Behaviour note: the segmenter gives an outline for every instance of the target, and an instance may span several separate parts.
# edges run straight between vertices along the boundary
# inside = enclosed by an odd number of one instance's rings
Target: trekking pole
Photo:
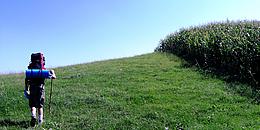
[[[51,100],[52,92],[52,88],[53,82],[52,84],[53,79],[51,79],[51,88],[50,92],[49,105],[49,115],[51,112]]]

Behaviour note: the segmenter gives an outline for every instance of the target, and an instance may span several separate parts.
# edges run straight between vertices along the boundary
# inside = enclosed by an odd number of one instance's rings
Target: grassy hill
[[[205,25],[186,28],[181,29],[174,33],[169,34],[165,39],[161,40],[159,45],[156,49],[156,51],[165,52],[169,52],[174,54],[185,59],[190,63],[195,65],[206,70],[209,70],[217,74],[225,75],[229,77],[229,80],[234,80],[250,84],[250,87],[258,91],[260,90],[260,25],[260,21],[253,20],[251,21],[246,20],[240,21],[228,21],[222,22],[210,23]],[[259,100],[260,103],[260,97]]]
[[[55,69],[58,79],[54,81],[53,93],[52,98],[51,114],[49,114],[48,107],[50,87],[50,81],[46,81],[46,89],[45,122],[42,126],[46,129],[123,129],[166,129],[164,128],[174,129],[260,129],[260,106],[253,102],[253,99],[247,97],[246,95],[251,93],[247,86],[240,84],[230,84],[218,78],[201,73],[192,68],[184,67],[185,62],[173,55],[160,53],[152,53],[133,57],[103,61],[86,64],[82,64],[58,68]],[[25,129],[29,126],[30,114],[28,106],[28,101],[23,97],[24,81],[24,74],[13,74],[9,75],[0,75],[0,129]],[[244,93],[238,93],[239,90]]]

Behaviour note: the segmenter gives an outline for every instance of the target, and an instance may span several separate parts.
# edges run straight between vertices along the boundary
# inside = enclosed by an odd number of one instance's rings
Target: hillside
[[[248,83],[256,92],[260,90],[260,34],[260,21],[253,20],[251,21],[246,20],[240,21],[228,21],[222,22],[210,23],[205,25],[192,27],[179,30],[179,31],[168,35],[165,39],[161,40],[160,44],[156,49],[156,51],[169,52],[174,54],[185,59],[190,63],[195,65],[203,69],[207,69],[218,74],[229,76],[229,80],[235,80],[244,83]],[[260,97],[259,100],[260,103]]]
[[[200,73],[193,68],[188,68],[184,66],[185,62],[173,55],[161,53],[153,53],[133,57],[103,61],[86,64],[82,64],[58,68],[55,69],[58,79],[54,81],[52,99],[51,114],[49,114],[48,108],[50,85],[50,81],[46,81],[46,89],[45,122],[43,126],[46,129],[140,129],[165,129],[166,126],[170,129],[178,129],[182,128],[187,129],[260,129],[260,106],[254,103],[252,99],[247,97],[246,93],[250,93],[246,85],[238,84],[229,84],[218,78]],[[30,116],[27,100],[23,97],[24,79],[24,74],[14,74],[10,75],[0,75],[0,129],[26,129],[29,124]],[[244,89],[245,94],[243,96],[236,91]],[[236,90],[234,88],[241,88]]]

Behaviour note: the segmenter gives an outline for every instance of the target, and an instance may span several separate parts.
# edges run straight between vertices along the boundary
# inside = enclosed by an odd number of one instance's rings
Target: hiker
[[[37,118],[36,114],[38,108],[38,124],[41,125],[43,121],[43,109],[45,97],[44,84],[45,86],[45,78],[48,78],[55,79],[56,77],[53,69],[49,71],[44,67],[45,63],[45,58],[44,58],[42,53],[33,53],[31,56],[31,61],[28,67],[31,71],[31,76],[27,76],[30,74],[26,72],[25,84],[25,88],[24,93],[25,97],[29,99],[29,104],[31,111],[31,120],[30,124],[32,128],[33,127],[36,125]],[[42,77],[43,74],[41,73],[45,73],[47,72],[48,73],[48,77]],[[38,76],[36,74],[42,74]]]

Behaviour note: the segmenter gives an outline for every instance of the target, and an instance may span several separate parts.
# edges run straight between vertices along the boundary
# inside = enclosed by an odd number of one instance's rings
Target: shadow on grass
[[[225,74],[225,72],[208,68],[201,68],[198,64],[194,64],[187,61],[185,59],[173,54],[167,54],[166,52],[166,56],[172,61],[176,60],[176,59],[181,62],[180,68],[190,68],[198,72],[207,77],[216,78],[225,81],[227,85],[228,89],[234,92],[239,94],[244,97],[245,97],[252,101],[250,102],[256,104],[260,104],[260,90],[256,89],[256,87],[249,84],[248,82],[242,81],[234,76],[227,74]]]
[[[10,126],[22,128],[28,128],[29,126],[29,121],[15,121],[8,119],[3,119],[5,120],[0,120],[0,126],[2,127],[6,127]]]

